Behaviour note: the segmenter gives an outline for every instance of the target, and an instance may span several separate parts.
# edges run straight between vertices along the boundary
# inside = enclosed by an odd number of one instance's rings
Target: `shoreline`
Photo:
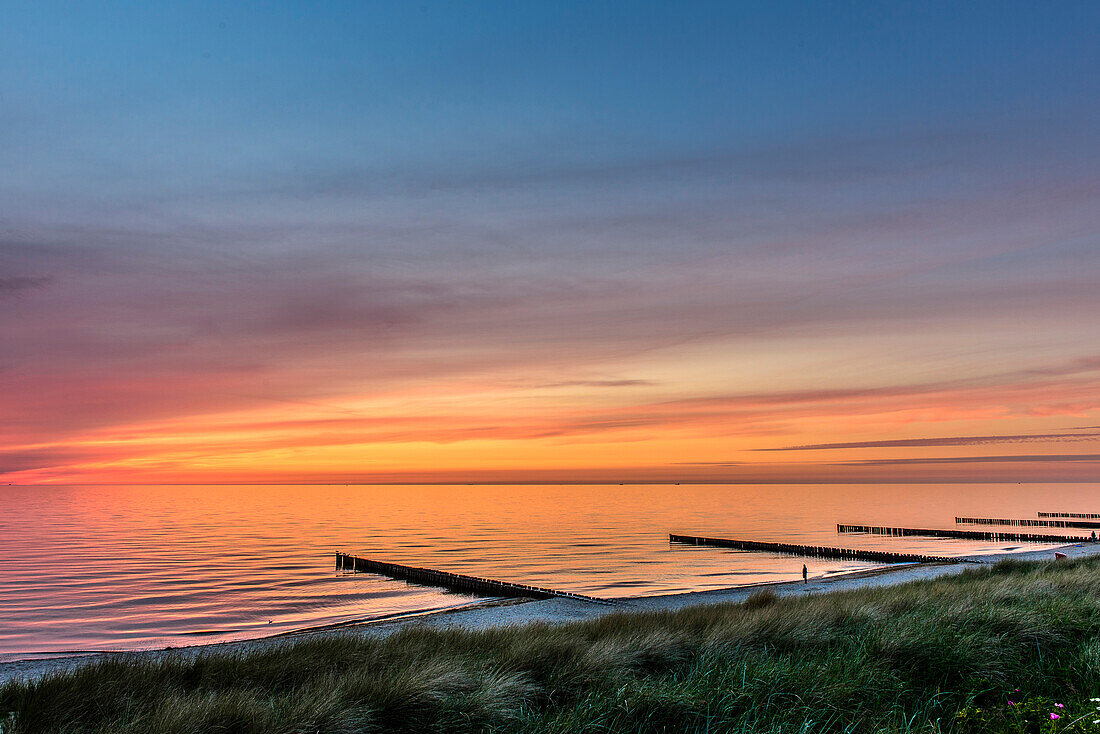
[[[565,598],[539,600],[517,599],[494,599],[451,608],[405,613],[379,619],[355,620],[285,632],[270,636],[243,640],[131,651],[74,653],[45,657],[32,657],[0,662],[0,684],[15,679],[31,679],[105,660],[120,659],[156,659],[169,656],[193,657],[212,652],[229,654],[244,653],[299,640],[340,635],[386,636],[411,627],[426,629],[463,629],[472,631],[537,624],[560,624],[590,620],[611,614],[629,614],[633,612],[672,611],[695,606],[743,601],[761,590],[770,589],[780,596],[797,596],[890,586],[960,573],[975,563],[989,564],[1008,559],[1031,561],[1054,559],[1054,552],[1065,553],[1069,559],[1100,555],[1100,543],[1075,543],[1033,551],[1017,550],[972,556],[959,556],[957,562],[897,564],[809,579],[808,583],[797,581],[766,582],[709,590],[637,597],[613,597],[608,599],[619,603],[611,607]]]

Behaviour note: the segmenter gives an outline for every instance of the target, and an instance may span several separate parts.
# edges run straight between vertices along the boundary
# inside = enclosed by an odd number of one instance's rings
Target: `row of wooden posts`
[[[1094,521],[1070,519],[1016,519],[994,518],[975,518],[955,517],[956,524],[992,525],[1005,526],[1020,526],[1092,529],[1100,528],[1100,521]]]
[[[961,561],[957,558],[895,552],[782,543],[715,538],[669,534],[670,542],[675,543],[731,548],[740,550],[774,552],[793,555],[841,559],[860,560],[887,563],[914,563],[918,562],[939,563],[956,563]]]
[[[860,525],[837,524],[837,533],[862,533],[895,536],[920,536],[977,540],[1067,543],[1091,540],[1088,537],[992,531],[949,530]]]
[[[396,579],[459,591],[491,596],[545,599],[558,597],[610,605],[615,603],[605,599],[552,589],[436,570],[374,560],[336,552],[336,570],[374,573]]]

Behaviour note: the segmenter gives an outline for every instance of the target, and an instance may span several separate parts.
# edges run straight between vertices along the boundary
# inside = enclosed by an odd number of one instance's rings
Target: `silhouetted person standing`
[[[804,584],[808,584],[808,570],[806,565],[804,563],[802,570],[802,574],[804,582]]]

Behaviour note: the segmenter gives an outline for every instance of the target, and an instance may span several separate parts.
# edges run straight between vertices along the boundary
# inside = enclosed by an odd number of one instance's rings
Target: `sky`
[[[0,37],[0,481],[8,483],[561,481],[1100,481],[1100,4],[1093,2],[480,2],[56,2],[4,3]]]

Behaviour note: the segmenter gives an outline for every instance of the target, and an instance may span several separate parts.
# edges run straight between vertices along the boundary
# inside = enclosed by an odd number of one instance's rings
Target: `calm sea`
[[[374,558],[604,596],[663,594],[799,578],[804,558],[668,544],[668,532],[947,554],[1001,551],[1013,544],[835,534],[836,522],[954,528],[954,516],[1030,518],[1039,510],[1100,512],[1100,488],[1095,484],[804,485],[396,486],[124,486],[0,487],[0,660],[65,652],[177,646],[260,636],[326,624],[471,604],[477,599],[364,574],[339,576],[334,569],[335,549]],[[870,567],[868,563],[812,559],[807,562],[812,575],[832,574]]]

